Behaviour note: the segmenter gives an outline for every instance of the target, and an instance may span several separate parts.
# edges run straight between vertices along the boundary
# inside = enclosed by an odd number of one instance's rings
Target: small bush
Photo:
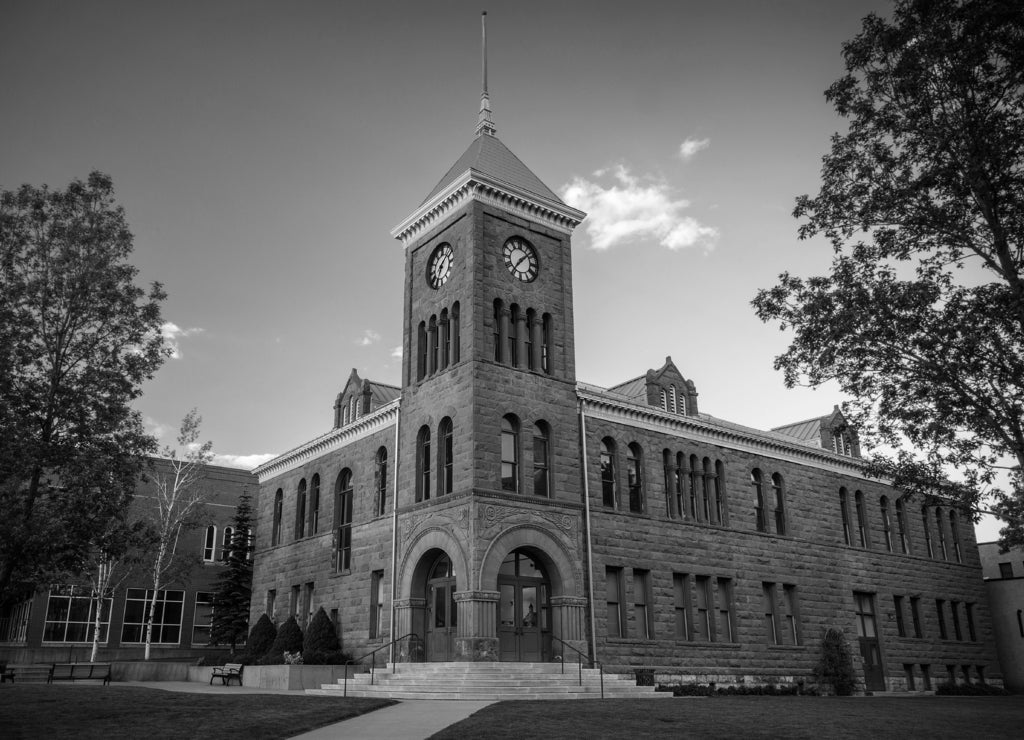
[[[258,661],[262,665],[278,665],[285,664],[285,653],[297,653],[301,655],[303,643],[303,633],[294,616],[290,616],[277,631],[276,637],[268,652]]]
[[[830,684],[837,696],[851,696],[855,687],[855,675],[850,651],[844,634],[841,630],[834,628],[828,628],[823,637],[821,647],[821,656],[815,670],[815,675],[819,683]]]
[[[270,650],[277,636],[277,629],[267,614],[263,614],[250,631],[245,652],[237,661],[246,664],[254,664]]]
[[[1003,688],[985,684],[955,684],[947,682],[939,685],[936,689],[936,695],[982,696],[1005,696],[1010,695],[1010,692]]]
[[[302,648],[304,652],[331,652],[340,650],[341,645],[337,636],[336,628],[333,622],[321,606],[316,613],[310,623],[305,635]]]

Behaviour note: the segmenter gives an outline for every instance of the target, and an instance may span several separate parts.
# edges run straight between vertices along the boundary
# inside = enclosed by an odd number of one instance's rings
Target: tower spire
[[[493,136],[496,132],[496,127],[491,118],[491,112],[488,92],[487,67],[486,22],[487,12],[483,11],[481,16],[482,38],[482,89],[480,109],[476,131],[476,135],[486,134]]]

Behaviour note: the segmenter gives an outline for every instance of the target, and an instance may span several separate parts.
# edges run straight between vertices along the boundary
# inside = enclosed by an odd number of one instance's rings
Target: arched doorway
[[[551,631],[550,580],[541,562],[535,558],[523,547],[509,553],[500,566],[497,581],[499,593],[498,616],[499,660],[504,661],[521,661],[525,662],[546,661],[550,655]]]
[[[457,623],[457,612],[454,596],[456,592],[456,579],[451,560],[448,555],[442,552],[435,559],[428,571],[425,592],[426,599],[425,630],[426,660],[435,662],[452,660],[455,654],[455,642]]]

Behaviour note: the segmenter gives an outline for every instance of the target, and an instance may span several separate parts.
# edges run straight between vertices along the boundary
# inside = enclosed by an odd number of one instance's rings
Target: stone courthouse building
[[[811,679],[825,628],[837,627],[847,634],[862,687],[871,690],[927,689],[944,680],[998,680],[1000,675],[971,520],[953,507],[924,505],[863,474],[857,439],[838,411],[764,432],[710,416],[693,380],[668,357],[663,365],[609,389],[578,382],[575,363],[571,234],[586,214],[566,205],[496,137],[485,86],[476,138],[419,205],[392,233],[405,246],[403,363],[400,388],[360,378],[354,370],[333,403],[331,430],[261,466],[252,618],[266,612],[279,622],[294,613],[302,623],[321,605],[335,619],[346,650],[357,656],[398,639],[393,655],[436,661],[573,661],[594,657],[614,672],[646,667],[688,680],[784,682]]]

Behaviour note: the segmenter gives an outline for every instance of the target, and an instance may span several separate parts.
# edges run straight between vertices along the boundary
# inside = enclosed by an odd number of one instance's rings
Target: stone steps
[[[582,682],[577,664],[567,664],[563,675],[561,664],[555,663],[453,663],[391,664],[375,671],[372,686],[369,674],[358,674],[350,679],[346,688],[343,681],[308,690],[307,694],[325,696],[375,697],[397,699],[486,700],[544,700],[601,698],[602,692],[602,678],[598,669],[583,669]],[[605,698],[672,698],[669,692],[655,692],[653,687],[638,687],[632,678],[606,674],[603,680]]]

